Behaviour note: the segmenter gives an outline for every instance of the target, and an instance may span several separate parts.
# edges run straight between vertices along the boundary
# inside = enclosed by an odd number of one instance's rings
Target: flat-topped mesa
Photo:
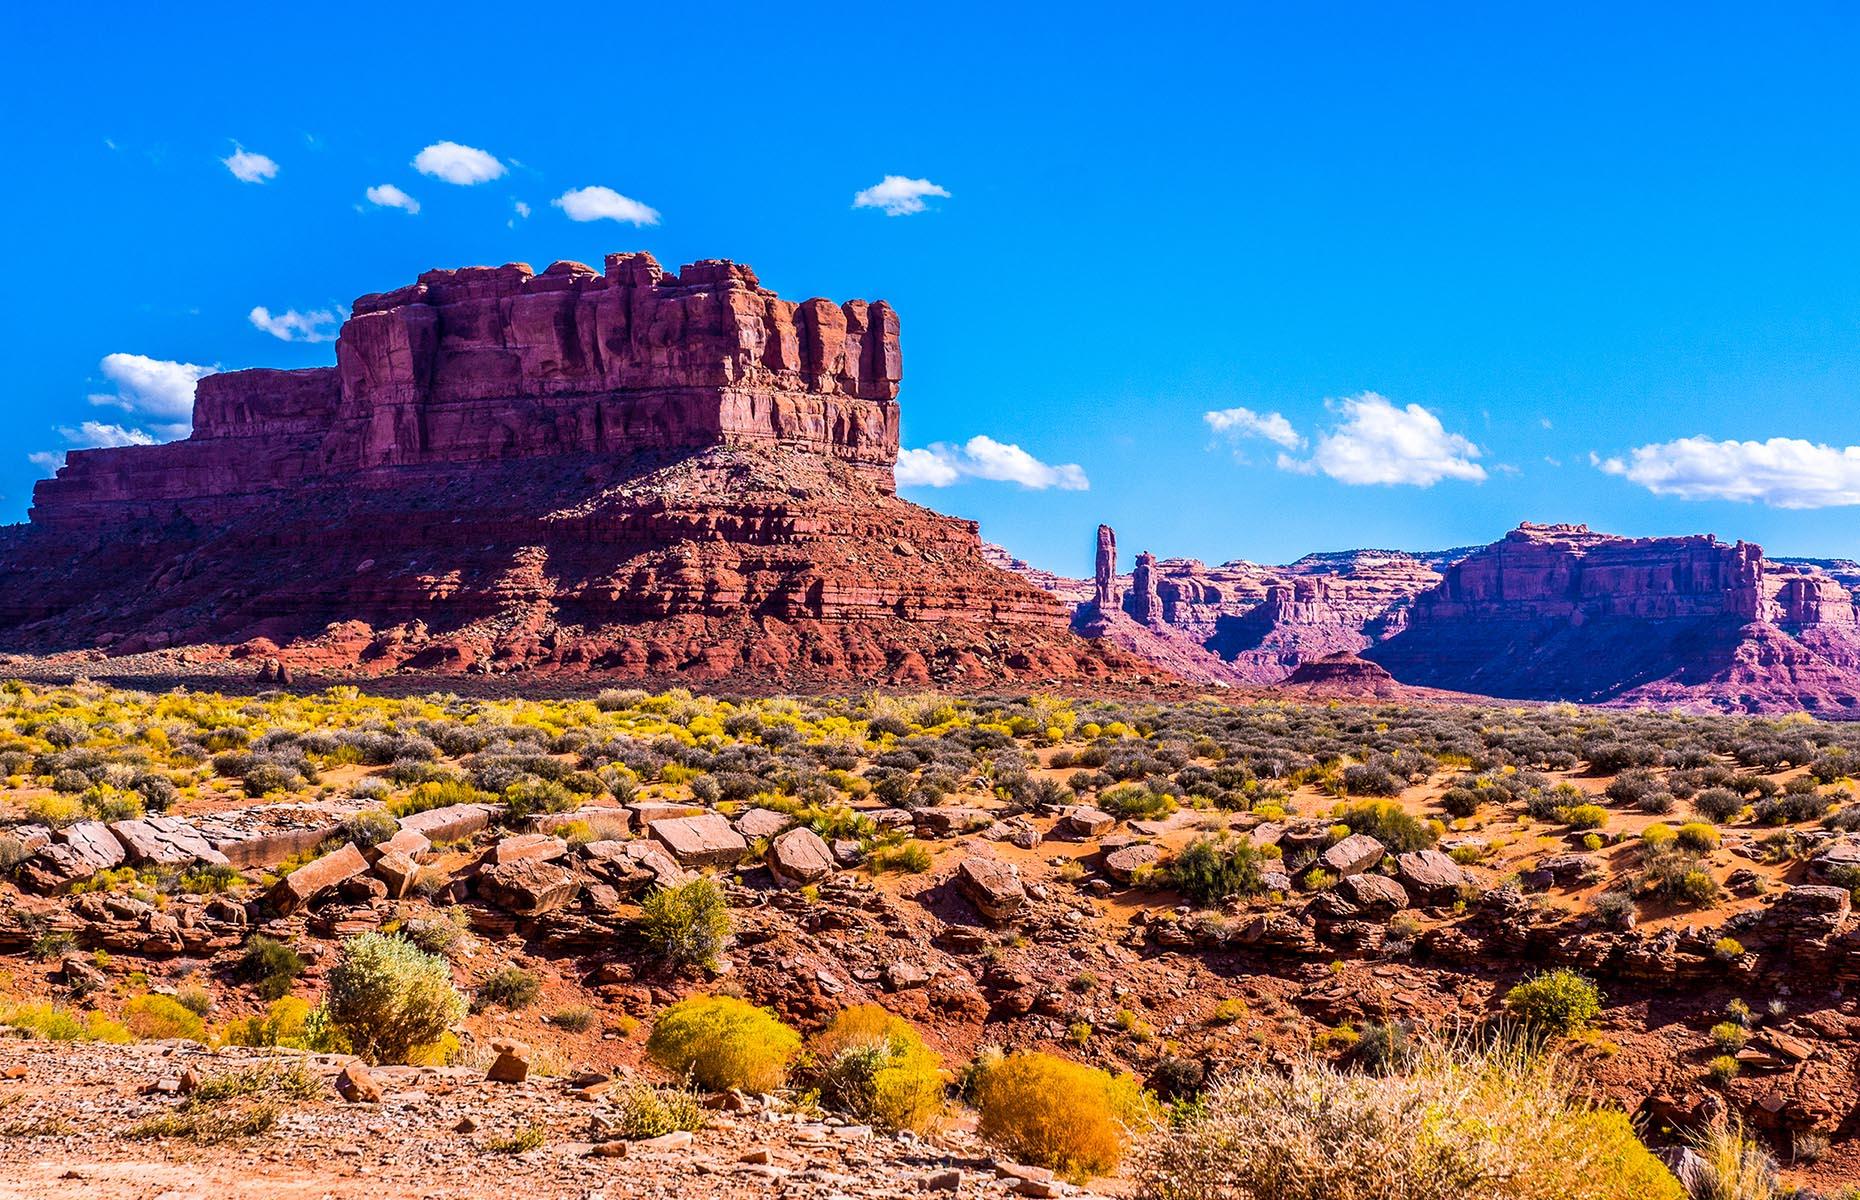
[[[713,446],[787,446],[831,457],[890,492],[898,444],[899,339],[897,315],[886,302],[785,301],[759,285],[753,270],[724,260],[704,260],[667,275],[649,253],[608,255],[604,274],[578,262],[557,262],[538,275],[526,264],[429,271],[408,287],[358,298],[336,341],[336,368],[237,371],[206,377],[197,385],[192,435],[163,446],[73,451],[58,476],[35,488],[32,522],[76,526],[99,517],[221,517],[241,497],[354,471],[578,454],[613,456],[701,450]]]
[[[1447,569],[1437,587],[1415,598],[1412,623],[1467,618],[1527,620],[1580,620],[1600,618],[1774,620],[1779,614],[1766,586],[1762,547],[1747,542],[1725,543],[1710,535],[1657,538],[1629,538],[1593,532],[1586,525],[1539,525],[1526,523],[1486,549],[1473,553]]]

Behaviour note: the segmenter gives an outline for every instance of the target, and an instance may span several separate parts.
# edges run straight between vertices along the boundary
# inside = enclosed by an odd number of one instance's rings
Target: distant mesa
[[[925,510],[894,495],[902,369],[897,315],[886,302],[783,301],[742,264],[710,259],[669,274],[647,253],[610,254],[601,270],[575,262],[430,271],[408,286],[358,299],[337,340],[334,368],[226,372],[199,381],[191,436],[167,445],[77,451],[35,490],[29,523],[0,532],[0,650],[45,655],[149,657],[178,671],[244,658],[302,672],[562,673],[865,682],[1097,679],[1152,667],[1069,632],[1062,603],[986,559],[974,524]]]
[[[1829,717],[1860,718],[1860,621],[1853,596],[1860,569],[1837,560],[1768,560],[1753,543],[1722,543],[1712,536],[1636,539],[1596,532],[1583,525],[1524,523],[1491,546],[1415,554],[1372,549],[1308,557],[1282,567],[1235,561],[1211,568],[1195,560],[1141,556],[1129,577],[1116,575],[1116,533],[1100,526],[1095,580],[1051,585],[1056,594],[1075,598],[1074,627],[1155,661],[1183,678],[1235,685],[1346,686],[1373,691],[1388,682],[1419,688],[1519,699],[1666,705],[1743,712],[1809,711]]]

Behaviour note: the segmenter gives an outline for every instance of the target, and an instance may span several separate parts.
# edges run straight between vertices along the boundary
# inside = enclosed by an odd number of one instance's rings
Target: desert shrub
[[[1597,916],[1611,928],[1624,929],[1631,927],[1637,916],[1637,906],[1634,898],[1628,891],[1610,890],[1601,893],[1595,897],[1592,907]]]
[[[253,1103],[221,1107],[186,1106],[177,1111],[163,1112],[139,1121],[124,1131],[123,1136],[132,1140],[157,1140],[175,1138],[206,1144],[213,1144],[241,1138],[256,1137],[268,1132],[276,1125],[280,1109],[274,1101],[263,1100]]]
[[[1709,821],[1721,824],[1731,821],[1741,813],[1747,805],[1744,797],[1731,789],[1723,787],[1713,787],[1701,791],[1691,799],[1691,807],[1697,815]]]
[[[595,1025],[599,1017],[592,1008],[577,1005],[558,1010],[548,1017],[548,1023],[567,1032],[576,1033],[583,1032]]]
[[[513,1011],[525,1008],[536,1002],[541,992],[541,981],[531,972],[512,966],[499,969],[479,984],[475,994],[476,1007],[481,1009],[495,1005]]]
[[[1384,800],[1364,800],[1339,805],[1332,813],[1333,820],[1348,827],[1352,833],[1368,834],[1396,853],[1431,848],[1437,840],[1437,831],[1424,820],[1405,811],[1396,802]]]
[[[46,1002],[22,1002],[13,1004],[0,1004],[0,1026],[17,1030],[26,1035],[49,1041],[98,1041],[119,1044],[131,1042],[134,1038],[126,1027],[94,1011],[80,1015],[68,1009]]]
[[[732,934],[727,902],[720,886],[709,878],[698,878],[673,887],[656,889],[641,905],[640,932],[650,951],[673,967],[695,966],[714,969]]]
[[[1715,826],[1704,822],[1692,822],[1682,826],[1676,831],[1675,842],[1677,846],[1698,853],[1708,853],[1718,848],[1720,841],[1720,834]]]
[[[241,954],[240,973],[257,984],[260,997],[275,1001],[288,993],[294,981],[305,970],[305,960],[289,944],[258,933],[248,940]]]
[[[1602,828],[1606,823],[1608,812],[1601,806],[1593,804],[1580,804],[1564,810],[1563,819],[1570,828],[1576,830],[1590,830]]]
[[[473,787],[465,781],[456,779],[445,779],[420,783],[403,796],[396,798],[388,803],[387,810],[394,817],[403,817],[424,811],[460,804],[493,802],[498,798]]]
[[[331,1025],[348,1043],[355,1054],[370,1062],[403,1063],[416,1048],[437,1042],[466,1009],[465,1000],[453,985],[446,961],[424,952],[403,937],[368,933],[346,940],[340,947],[337,965],[330,971],[326,1004]]]
[[[1415,1060],[1419,1047],[1413,1032],[1407,1023],[1400,1021],[1367,1023],[1359,1033],[1354,1049],[1355,1061],[1364,1070],[1374,1074],[1408,1069]]]
[[[1696,853],[1676,845],[1665,848],[1650,847],[1643,853],[1639,886],[1646,893],[1670,902],[1697,905],[1711,904],[1719,897],[1721,889],[1715,878]]]
[[[1473,788],[1455,786],[1448,789],[1441,797],[1440,804],[1451,816],[1465,818],[1475,815],[1484,800],[1479,791]]]
[[[1832,797],[1809,790],[1786,790],[1782,795],[1758,801],[1753,807],[1753,814],[1759,822],[1771,825],[1791,824],[1818,819],[1827,814],[1832,805]]]
[[[1734,1021],[1724,1021],[1713,1026],[1709,1035],[1715,1047],[1723,1053],[1734,1054],[1745,1047],[1750,1035],[1744,1026]]]
[[[702,1095],[687,1087],[655,1087],[636,1079],[609,1096],[609,1101],[617,1110],[617,1131],[623,1138],[640,1139],[657,1137],[677,1131],[697,1131],[707,1126],[709,1113]]]
[[[1384,764],[1371,762],[1345,766],[1341,778],[1344,789],[1348,794],[1355,795],[1388,797],[1398,795],[1403,787],[1402,780]]]
[[[980,1135],[1015,1158],[1083,1179],[1112,1171],[1123,1157],[1126,1140],[1151,1122],[1151,1103],[1133,1076],[1113,1074],[1042,1052],[1018,1052],[978,1066],[972,1087],[972,1100],[980,1112]]]
[[[1289,1070],[1245,1069],[1205,1094],[1180,1127],[1144,1140],[1134,1172],[1146,1200],[1580,1200],[1687,1200],[1682,1186],[1636,1137],[1625,1113],[1591,1104],[1559,1060],[1513,1048],[1447,1049],[1431,1043],[1418,1052],[1405,1070],[1387,1074],[1357,1074],[1311,1059]]]
[[[465,916],[460,910],[450,909],[433,916],[409,918],[400,928],[399,934],[425,953],[453,961],[462,957],[470,944],[464,925]]]
[[[1121,784],[1101,791],[1095,799],[1098,807],[1119,817],[1143,819],[1165,816],[1176,811],[1176,802],[1169,796],[1139,784]]]
[[[696,996],[670,1006],[657,1017],[646,1048],[652,1060],[679,1078],[688,1078],[701,1087],[719,1091],[734,1088],[764,1093],[782,1086],[801,1043],[800,1035],[766,1010],[729,996]]]
[[[62,829],[85,819],[87,815],[83,802],[61,792],[55,792],[47,795],[35,796],[26,799],[24,806],[25,814],[29,822],[45,825],[55,829]]]
[[[1644,770],[1630,770],[1620,774],[1607,785],[1604,793],[1611,802],[1626,805],[1639,805],[1647,797],[1661,791],[1658,782],[1651,773]]]
[[[810,1047],[816,1064],[815,1078],[823,1104],[886,1129],[922,1131],[932,1125],[942,1112],[944,1089],[938,1057],[926,1047],[913,1025],[872,1003],[842,1010],[814,1039]]]
[[[394,837],[399,831],[399,822],[383,808],[364,810],[351,814],[341,822],[342,836],[360,849],[368,849]]]
[[[285,996],[273,1002],[262,1016],[254,1016],[231,1022],[220,1034],[220,1041],[232,1045],[262,1047],[281,1046],[301,1048],[305,1046],[305,1026],[313,1008],[308,1001],[298,997]]]
[[[280,762],[261,761],[253,763],[242,775],[242,786],[247,795],[258,799],[270,793],[294,791],[306,785],[306,777],[298,770]]]
[[[174,1038],[200,1040],[205,1030],[200,1015],[186,1007],[175,998],[152,993],[136,997],[124,1007],[124,1024],[138,1039],[157,1040]]]
[[[1248,839],[1197,837],[1177,853],[1168,868],[1170,878],[1186,897],[1199,904],[1213,906],[1231,897],[1257,895],[1265,890],[1263,872],[1268,857]]]
[[[1570,1035],[1588,1027],[1601,1013],[1602,996],[1594,983],[1582,975],[1566,968],[1557,968],[1540,973],[1513,987],[1504,998],[1505,1008],[1527,1028],[1558,1035]]]

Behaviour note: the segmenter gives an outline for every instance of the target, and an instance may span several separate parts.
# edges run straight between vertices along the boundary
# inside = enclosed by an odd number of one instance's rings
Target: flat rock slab
[[[738,862],[747,853],[748,843],[721,814],[706,813],[702,815],[654,820],[647,826],[650,837],[661,844],[682,866],[726,866]]]
[[[1843,837],[1830,843],[1815,854],[1810,864],[1812,872],[1820,878],[1828,878],[1837,871],[1860,869],[1860,838]]]
[[[1119,883],[1128,884],[1134,881],[1139,871],[1158,862],[1163,853],[1160,847],[1147,843],[1139,843],[1113,850],[1103,857],[1103,866],[1106,874]]]
[[[945,837],[985,828],[994,822],[993,814],[983,809],[971,807],[950,806],[946,807],[928,807],[914,810],[912,815],[917,832],[923,836]]]
[[[755,807],[749,809],[736,819],[735,827],[742,836],[752,841],[762,838],[772,838],[786,830],[794,822],[791,817],[770,809]]]
[[[567,843],[560,838],[544,832],[518,835],[500,840],[486,855],[486,860],[495,866],[524,859],[537,859],[550,862],[567,854]]]
[[[810,829],[801,826],[775,837],[766,855],[766,861],[773,877],[785,886],[799,887],[820,882],[833,874],[836,864],[830,847]]]
[[[315,860],[284,877],[271,891],[268,898],[274,908],[286,916],[308,904],[318,895],[368,871],[367,860],[353,843],[347,843],[339,849]]]
[[[1320,856],[1320,862],[1326,870],[1341,877],[1357,874],[1375,867],[1382,859],[1386,853],[1385,847],[1376,839],[1366,834],[1352,834],[1329,848]]]
[[[213,847],[202,833],[191,824],[174,817],[158,815],[115,822],[110,827],[112,833],[122,845],[130,863],[182,866],[203,863],[222,866],[231,865],[228,857]]]
[[[311,850],[339,835],[343,819],[364,807],[357,803],[313,802],[266,804],[236,810],[191,816],[188,820],[217,852],[221,853],[235,868],[268,867]]]
[[[1103,836],[1115,827],[1116,819],[1113,815],[1093,806],[1085,805],[1073,805],[1063,809],[1055,829],[1057,836],[1075,840],[1088,840]]]
[[[1448,854],[1432,849],[1399,854],[1396,858],[1397,875],[1408,890],[1426,901],[1456,899],[1461,888],[1474,882],[1473,876],[1452,859]]]
[[[534,859],[521,859],[482,869],[477,877],[478,891],[488,900],[516,916],[528,917],[558,910],[573,902],[580,890],[579,876],[565,864]]]
[[[431,851],[431,842],[425,835],[417,831],[402,828],[390,838],[365,851],[365,855],[375,860],[390,853],[398,853],[416,861]]]
[[[402,830],[409,829],[421,833],[434,843],[452,841],[471,836],[488,827],[498,811],[495,806],[484,804],[462,804],[433,809],[403,817],[400,823]]]
[[[992,922],[1002,922],[1012,919],[1026,906],[1027,896],[1016,869],[1013,865],[996,858],[978,855],[966,858],[959,864],[955,877],[957,888],[974,905],[984,918]]]
[[[655,841],[604,840],[587,844],[582,850],[591,872],[612,884],[621,895],[633,896],[651,886],[674,887],[686,881],[687,873]]]
[[[654,821],[683,817],[703,815],[708,811],[700,805],[688,803],[655,800],[634,802],[625,806],[626,811],[630,814],[636,827],[646,830]]]
[[[20,882],[33,890],[50,893],[88,879],[101,871],[115,868],[125,862],[126,854],[122,844],[102,822],[79,822],[53,834],[54,840],[31,855],[17,869]]]
[[[1370,873],[1360,873],[1343,878],[1338,884],[1337,891],[1359,909],[1364,911],[1386,913],[1398,911],[1409,907],[1409,896],[1400,883],[1383,875]]]

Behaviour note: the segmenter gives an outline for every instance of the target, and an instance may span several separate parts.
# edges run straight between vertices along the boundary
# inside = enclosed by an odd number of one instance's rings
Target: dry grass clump
[[[708,1122],[709,1114],[702,1095],[690,1088],[682,1086],[659,1088],[635,1079],[608,1098],[618,1110],[617,1131],[622,1137],[633,1139],[653,1138],[677,1131],[695,1131],[703,1129]]]
[[[1693,1200],[1773,1200],[1786,1194],[1775,1160],[1748,1132],[1740,1121],[1720,1119],[1700,1131],[1691,1141],[1695,1157],[1688,1160],[1683,1181]]]
[[[1202,1110],[1179,1129],[1145,1141],[1136,1171],[1143,1195],[1151,1200],[1687,1200],[1681,1184],[1637,1139],[1625,1114],[1581,1099],[1560,1060],[1513,1047],[1475,1048],[1428,1043],[1405,1073],[1364,1076],[1309,1059],[1283,1074],[1260,1069],[1236,1074],[1204,1095]]]

